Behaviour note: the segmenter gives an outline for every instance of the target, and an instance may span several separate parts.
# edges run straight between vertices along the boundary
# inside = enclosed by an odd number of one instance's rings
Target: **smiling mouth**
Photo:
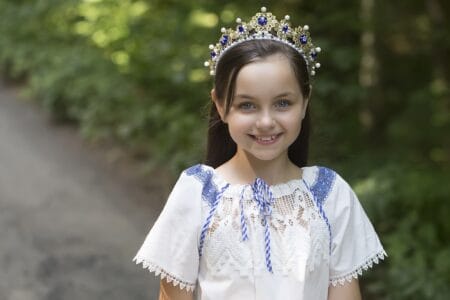
[[[281,135],[281,133],[279,134],[267,136],[260,136],[250,135],[254,140],[260,144],[271,144],[277,141],[278,139]]]

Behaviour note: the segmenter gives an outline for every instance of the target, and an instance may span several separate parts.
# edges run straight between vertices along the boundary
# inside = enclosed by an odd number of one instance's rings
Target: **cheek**
[[[241,116],[237,118],[229,118],[228,121],[228,130],[230,135],[234,142],[238,143],[243,142],[246,135],[251,133],[253,126],[254,123],[252,119],[247,116]]]
[[[291,113],[284,115],[280,121],[281,121],[284,127],[289,128],[289,129],[294,131],[298,130],[299,131],[301,127],[302,117],[301,110],[296,110]]]
[[[289,129],[290,127],[290,131],[295,138],[300,134],[301,128],[301,122],[299,119],[297,122],[293,122],[291,123]]]
[[[234,131],[247,130],[251,127],[254,122],[253,118],[249,115],[247,115],[243,114],[238,116],[234,114],[233,114],[228,117],[227,121],[229,129]]]

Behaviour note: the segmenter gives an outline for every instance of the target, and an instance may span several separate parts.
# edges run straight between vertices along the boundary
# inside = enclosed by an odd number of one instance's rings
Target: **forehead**
[[[275,54],[248,64],[243,67],[239,72],[236,79],[235,93],[238,94],[240,93],[249,94],[256,97],[263,96],[277,95],[281,92],[289,91],[293,93],[300,93],[300,86],[288,58],[280,54]]]

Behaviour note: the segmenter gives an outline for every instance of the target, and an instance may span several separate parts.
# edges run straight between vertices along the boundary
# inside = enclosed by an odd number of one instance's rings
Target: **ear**
[[[213,105],[215,105],[221,119],[224,123],[226,123],[225,116],[225,108],[221,105],[219,100],[215,91],[215,89],[212,89],[211,92],[211,98],[214,103]]]

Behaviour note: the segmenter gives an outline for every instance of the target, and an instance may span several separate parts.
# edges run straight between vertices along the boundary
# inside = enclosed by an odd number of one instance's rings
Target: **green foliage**
[[[450,279],[449,215],[450,119],[450,39],[448,19],[449,3],[439,0],[411,1],[291,1],[274,4],[269,7],[278,17],[289,12],[294,23],[309,24],[316,43],[324,50],[320,57],[322,67],[314,83],[311,105],[314,128],[311,151],[311,161],[337,168],[353,185],[381,237],[390,257],[363,280],[365,299],[447,299],[450,294],[448,286]],[[127,147],[150,167],[162,164],[176,171],[202,159],[206,126],[206,106],[211,83],[203,62],[208,55],[207,45],[217,40],[220,26],[232,26],[235,17],[249,18],[260,5],[261,1],[202,1],[184,0],[72,0],[12,1],[0,0],[0,69],[4,76],[26,82],[28,93],[42,104],[58,120],[76,122],[84,136],[91,139],[113,139]],[[370,53],[373,60],[368,62],[370,69],[363,69],[364,59]],[[364,47],[368,31],[373,37],[373,43]],[[363,14],[361,9],[372,2],[376,4]],[[365,75],[370,75],[373,80],[363,80]]]
[[[450,276],[450,250],[448,236],[450,236],[450,224],[448,220],[450,209],[448,203],[448,182],[450,182],[450,173],[427,167],[414,167],[397,163],[390,163],[374,172],[365,180],[358,182],[355,186],[356,192],[362,196],[364,206],[369,213],[381,236],[389,256],[385,263],[379,266],[384,276],[379,278],[382,284],[373,278],[381,272],[372,274],[366,285],[367,290],[383,299],[447,299],[450,294],[448,283]]]

